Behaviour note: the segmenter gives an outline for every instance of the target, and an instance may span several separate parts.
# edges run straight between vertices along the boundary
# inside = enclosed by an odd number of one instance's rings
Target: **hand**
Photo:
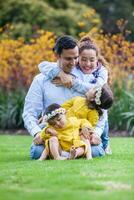
[[[63,86],[69,88],[71,88],[73,84],[73,76],[69,74],[64,73],[66,72],[60,71],[59,75],[58,76],[61,80]]]
[[[38,133],[37,133],[33,140],[33,143],[36,145],[42,144],[43,142],[43,140],[42,140],[40,132]]]
[[[40,117],[37,122],[39,124],[43,122],[43,117]]]
[[[58,86],[62,86],[62,83],[60,78],[59,77],[55,77],[57,78],[54,78],[51,82],[57,86],[58,88]]]
[[[47,128],[46,130],[46,134],[50,134],[52,136],[57,136],[57,131],[51,128]]]
[[[96,92],[95,88],[91,88],[93,89],[88,90],[85,95],[87,99],[87,100],[92,101],[94,100],[95,96],[95,92]]]
[[[80,132],[80,135],[83,135],[85,139],[90,139],[90,129],[87,127],[83,127]]]
[[[54,78],[52,81],[52,83],[56,85],[57,86],[63,86],[67,88],[71,88],[73,84],[73,76],[65,73],[62,71],[61,71],[58,76],[59,77]]]
[[[90,137],[90,143],[95,145],[99,145],[101,142],[101,138],[96,134],[92,134]]]
[[[94,129],[92,128],[88,128],[88,130],[90,135],[95,134]]]

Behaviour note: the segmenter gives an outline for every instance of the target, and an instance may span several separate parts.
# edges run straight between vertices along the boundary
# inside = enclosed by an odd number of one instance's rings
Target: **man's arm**
[[[37,75],[39,76],[36,76],[31,85],[25,99],[23,114],[22,116],[24,121],[24,124],[29,133],[33,136],[34,136],[38,133],[41,132],[41,129],[38,124],[38,118],[41,113],[42,113],[43,109],[43,88],[42,90],[43,84],[43,76],[41,75]]]

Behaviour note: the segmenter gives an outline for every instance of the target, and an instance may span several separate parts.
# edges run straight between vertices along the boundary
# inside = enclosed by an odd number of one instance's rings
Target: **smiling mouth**
[[[84,67],[85,70],[92,70],[92,68],[88,67]]]

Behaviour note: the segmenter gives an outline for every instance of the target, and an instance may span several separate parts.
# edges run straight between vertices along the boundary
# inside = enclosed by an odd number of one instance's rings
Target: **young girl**
[[[86,93],[86,98],[82,97],[75,97],[67,101],[63,104],[62,103],[62,108],[65,108],[67,111],[67,117],[76,117],[79,119],[87,119],[90,123],[91,124],[89,132],[92,134],[93,132],[94,134],[94,129],[99,119],[99,118],[102,114],[102,109],[108,109],[112,106],[113,102],[113,94],[110,88],[106,83],[103,87],[101,87],[93,88],[92,91]],[[48,131],[50,134],[54,134],[53,131],[53,129],[49,129]],[[86,137],[86,135],[82,135],[85,137]]]
[[[59,67],[55,67],[57,66],[57,63],[53,64],[54,67],[50,66],[49,62],[42,62],[39,66],[40,71],[44,74],[45,74],[46,78],[53,80],[53,83],[57,84],[57,86],[61,84],[65,87],[71,87],[71,90],[74,90],[73,95],[76,96],[83,96],[89,90],[99,85],[102,85],[108,82],[108,65],[104,58],[101,55],[99,50],[93,41],[88,37],[85,37],[80,40],[79,45],[79,64],[73,69],[71,74],[67,74],[62,71]],[[95,129],[95,131],[102,139],[103,146],[107,154],[111,152],[110,151],[108,152],[109,148],[108,126],[107,112],[105,110],[103,115],[100,119]],[[106,121],[102,124],[101,120]],[[55,79],[54,80],[55,77],[59,77]],[[104,126],[106,127],[104,131]]]
[[[41,135],[42,139],[45,143],[45,149],[42,154],[39,160],[44,160],[49,156],[57,160],[63,160],[67,158],[61,156],[61,150],[65,151],[70,152],[70,156],[69,157],[70,159],[74,159],[81,156],[85,156],[88,160],[92,158],[91,153],[91,148],[89,140],[83,139],[84,141],[81,140],[79,134],[80,129],[81,129],[81,133],[84,134],[88,135],[89,130],[91,126],[89,122],[85,119],[78,119],[75,117],[67,117],[66,114],[66,110],[59,105],[57,104],[51,104],[51,105],[47,107],[44,118],[47,123],[48,121],[48,125],[42,130]],[[50,134],[49,128],[53,130],[53,135],[52,133]]]

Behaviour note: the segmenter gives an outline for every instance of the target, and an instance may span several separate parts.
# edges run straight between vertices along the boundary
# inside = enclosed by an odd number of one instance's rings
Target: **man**
[[[38,123],[38,119],[40,115],[44,110],[45,112],[45,108],[51,104],[54,103],[62,104],[62,103],[76,95],[72,89],[66,88],[62,86],[57,87],[49,80],[42,74],[38,74],[34,79],[32,83],[25,99],[23,118],[25,126],[30,134],[34,137],[34,144],[31,145],[31,158],[34,159],[38,159],[40,156],[44,148],[43,145],[39,145],[42,143],[41,135],[40,137],[41,128]],[[77,64],[78,60],[79,52],[77,43],[72,37],[68,36],[63,36],[58,39],[54,48],[54,50],[56,54],[57,59],[59,68],[63,70],[64,72],[69,73],[76,64]],[[92,146],[92,153],[94,157],[96,156],[100,156],[104,155],[104,153],[103,148],[99,145],[94,145],[96,146]],[[94,141],[99,136],[93,135],[93,141],[92,143],[96,144]]]

